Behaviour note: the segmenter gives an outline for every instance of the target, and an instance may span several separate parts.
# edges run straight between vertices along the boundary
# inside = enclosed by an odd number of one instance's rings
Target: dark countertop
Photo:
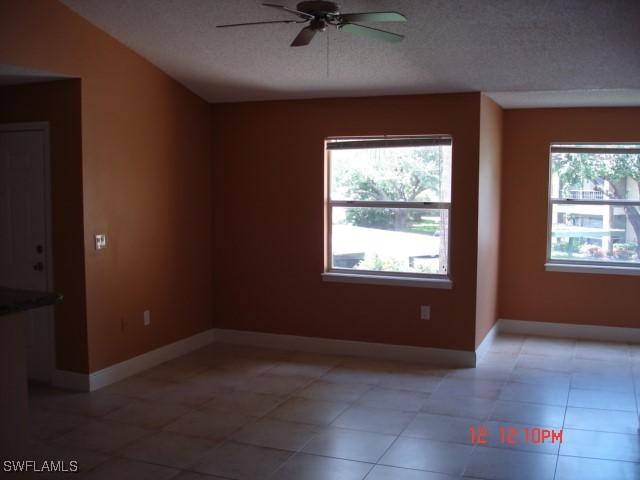
[[[25,290],[0,287],[0,316],[42,307],[62,302],[62,295],[52,292],[42,292]]]

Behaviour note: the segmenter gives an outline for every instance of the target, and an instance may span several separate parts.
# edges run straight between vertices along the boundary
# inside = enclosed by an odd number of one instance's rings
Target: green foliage
[[[634,243],[617,243],[613,245],[612,250],[614,258],[621,260],[628,260],[632,259],[636,252],[638,248],[638,244]]]
[[[362,260],[353,268],[363,270],[393,272],[427,273],[437,273],[424,264],[420,264],[410,267],[407,261],[396,257],[382,257],[377,254],[369,255]]]
[[[640,182],[640,154],[606,154],[584,153],[554,153],[552,157],[553,171],[559,174],[560,182],[560,197],[569,197],[569,190],[576,188],[581,188],[584,182],[591,182],[600,186],[604,180],[608,181],[612,189],[603,192],[610,198],[624,198],[625,192],[617,185],[627,178]]]
[[[351,151],[347,154],[332,153],[337,161],[332,162],[333,176],[333,188],[344,193],[348,199],[367,201],[404,201],[409,202],[440,201],[442,196],[441,183],[444,164],[442,151],[438,148],[407,148],[378,149],[374,152],[368,151]],[[357,226],[395,230],[404,230],[414,223],[423,223],[419,212],[394,209],[370,209],[352,208],[347,210],[346,215],[347,222]]]
[[[597,245],[588,244],[584,244],[580,249],[581,253],[587,256],[595,258],[600,258],[604,257],[604,252],[601,246]]]

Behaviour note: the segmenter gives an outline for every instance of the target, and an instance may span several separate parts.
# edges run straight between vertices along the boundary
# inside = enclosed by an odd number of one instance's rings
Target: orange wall
[[[0,57],[4,63],[70,75],[82,80],[82,175],[88,352],[88,364],[79,360],[66,368],[80,372],[95,371],[211,327],[211,166],[209,105],[145,60],[55,0],[0,0]],[[108,235],[109,247],[100,253],[93,250],[94,234],[102,232]],[[152,311],[152,326],[145,328],[142,321],[145,308]]]
[[[480,344],[495,323],[498,317],[499,252],[502,150],[503,111],[496,103],[483,94],[481,98],[480,121],[479,187],[478,200],[478,260],[476,306],[476,348]]]
[[[553,142],[591,142],[640,141],[640,108],[576,108],[572,109],[550,109],[510,110],[505,112],[500,285],[500,317],[510,319],[630,327],[640,327],[637,304],[637,297],[640,290],[640,277],[611,275],[546,272],[544,268],[546,252],[549,146]]]
[[[64,296],[64,302],[55,306],[57,369],[72,370],[75,365],[88,365],[84,250],[83,241],[82,168],[80,101],[80,80],[64,80],[58,81],[0,88],[0,122],[26,122],[49,121],[52,207],[52,237],[54,288]]]
[[[213,106],[214,174],[216,179],[225,179],[214,183],[214,267],[216,302],[214,326],[225,328],[386,343],[473,350],[475,344],[478,166],[479,142],[480,94],[464,94],[223,104]],[[324,157],[323,142],[329,136],[379,135],[448,134],[453,136],[453,190],[451,221],[451,274],[454,284],[453,290],[345,284],[323,282]],[[432,305],[432,321],[419,321],[420,304]]]

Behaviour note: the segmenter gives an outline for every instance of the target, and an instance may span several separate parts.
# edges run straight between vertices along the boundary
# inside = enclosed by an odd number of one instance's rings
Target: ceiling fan
[[[351,13],[340,13],[338,4],[330,1],[303,1],[298,3],[295,9],[281,5],[263,2],[263,6],[274,8],[298,16],[299,20],[280,20],[218,25],[217,28],[223,28],[267,24],[290,23],[309,24],[300,31],[291,44],[292,47],[307,46],[317,33],[325,31],[328,27],[332,26],[340,30],[362,35],[390,42],[399,42],[405,37],[399,34],[359,24],[354,22],[407,22],[407,17],[395,11],[379,12]]]

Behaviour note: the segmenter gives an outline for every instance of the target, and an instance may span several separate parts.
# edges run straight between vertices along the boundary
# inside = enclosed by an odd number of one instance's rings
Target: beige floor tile
[[[344,428],[396,435],[400,434],[413,419],[416,413],[393,410],[355,406],[348,409],[339,416],[332,424],[332,426]]]
[[[455,443],[439,442],[422,439],[406,437],[400,437],[385,454],[379,463],[383,465],[429,471],[457,476],[461,475],[474,447]]]
[[[315,426],[300,423],[286,422],[268,418],[264,418],[247,425],[233,435],[233,440],[239,443],[243,443],[272,448],[291,451],[298,451],[320,430]]]
[[[115,458],[98,466],[82,477],[83,479],[92,480],[167,480],[177,475],[179,471],[173,468],[120,458]]]
[[[601,390],[613,392],[634,393],[634,381],[632,375],[611,375],[580,373],[572,373],[571,388],[582,389]]]
[[[567,404],[569,389],[568,385],[562,386],[553,386],[535,385],[513,382],[509,382],[503,387],[498,400],[505,401],[512,401],[541,404],[563,406]]]
[[[165,426],[163,430],[186,435],[205,437],[217,441],[228,437],[243,426],[255,420],[255,417],[237,413],[219,412],[211,410],[205,411],[192,411]]]
[[[121,395],[134,398],[143,399],[153,395],[158,391],[173,383],[171,382],[154,378],[150,378],[142,374],[131,377],[108,386],[101,389],[100,392],[104,393]]]
[[[371,463],[376,463],[397,437],[394,435],[390,435],[330,427],[324,429],[319,433],[309,442],[305,446],[302,451],[308,453],[317,455]]]
[[[634,462],[640,462],[640,436],[633,434],[625,434],[580,430],[576,430],[565,428],[563,431],[563,442],[560,449],[560,455],[572,456]]]
[[[381,387],[427,393],[435,391],[442,381],[444,376],[438,375],[433,375],[422,373],[412,372],[396,372],[384,374],[378,383]]]
[[[351,383],[373,385],[379,384],[387,372],[382,370],[369,369],[352,367],[352,366],[339,365],[326,373],[320,378],[324,381],[336,383]]]
[[[572,480],[576,479],[585,480],[606,480],[610,479],[623,480],[637,480],[640,476],[640,463],[636,463],[616,461],[559,456],[556,472],[555,480]]]
[[[168,466],[180,469],[185,469],[191,466],[202,456],[216,445],[216,442],[202,438],[185,436],[169,432],[159,432],[149,437],[146,437],[127,446],[120,450],[119,454],[128,458],[140,461]]]
[[[637,412],[633,412],[610,410],[568,407],[566,412],[564,428],[631,434],[637,434],[640,426]]]
[[[273,418],[288,421],[318,425],[327,425],[334,421],[344,410],[349,407],[349,403],[300,398],[294,398],[288,400],[269,413],[268,416]]]
[[[516,335],[504,334],[496,337],[492,343],[490,349],[491,352],[511,353],[518,353],[520,352],[525,341],[526,337],[520,335]]]
[[[452,397],[464,397],[469,396],[479,398],[496,399],[500,393],[500,390],[504,382],[496,381],[469,379],[461,380],[457,379],[445,378],[434,392],[439,395],[444,395]]]
[[[438,415],[447,415],[473,419],[476,420],[484,420],[488,418],[494,408],[496,401],[484,398],[470,397],[451,397],[447,395],[433,394],[427,401],[422,409],[422,412]]]
[[[238,389],[246,391],[251,391],[257,393],[261,393],[277,395],[286,395],[302,389],[314,380],[308,377],[285,375],[278,375],[267,373],[254,377],[240,385]]]
[[[473,425],[477,430],[480,424],[472,419],[442,415],[435,415],[420,413],[416,417],[403,432],[402,436],[421,438],[441,442],[451,442],[465,444],[471,444],[470,429]]]
[[[218,394],[199,408],[206,410],[210,409],[228,412],[234,412],[256,416],[263,416],[285,401],[287,397],[283,395],[273,395],[242,391],[232,391]]]
[[[293,394],[298,397],[323,400],[328,400],[342,402],[352,402],[356,401],[367,391],[373,388],[371,385],[365,384],[335,383],[318,380],[313,382],[303,389]]]
[[[523,383],[535,385],[539,385],[547,387],[551,386],[560,387],[568,387],[571,382],[571,374],[564,372],[556,372],[544,370],[528,368],[516,367],[512,372],[509,380],[512,382]]]
[[[465,476],[468,476],[490,480],[553,480],[557,456],[552,455],[520,451],[496,448],[477,447],[474,451],[465,470]]]
[[[413,391],[400,390],[376,387],[365,393],[358,401],[359,404],[366,406],[379,408],[418,412],[424,405],[429,398],[429,394]]]
[[[170,384],[148,396],[149,400],[191,407],[196,407],[201,405],[212,399],[216,395],[231,391],[231,387],[209,383],[196,377],[192,377],[192,381],[175,384]]]
[[[516,367],[545,370],[548,371],[569,373],[573,372],[573,361],[560,361],[556,358],[550,356],[546,356],[525,354],[520,354],[516,363]]]
[[[83,426],[68,433],[58,438],[54,443],[59,446],[77,447],[102,452],[112,452],[142,437],[150,435],[153,431],[136,426],[128,425],[116,422],[112,422],[101,420],[93,420],[88,422]]]
[[[70,431],[81,426],[87,422],[86,416],[75,415],[70,413],[47,410],[36,408],[31,408],[29,412],[29,426],[32,437],[45,441],[51,441]]]
[[[454,480],[460,478],[457,476],[453,476],[432,472],[399,468],[380,465],[376,465],[367,476],[365,480]]]
[[[134,401],[110,413],[104,417],[107,420],[116,421],[148,428],[160,428],[170,423],[190,411],[190,409],[184,406],[165,403],[139,400]]]
[[[373,466],[370,464],[340,459],[316,456],[307,454],[297,454],[283,465],[275,474],[272,478],[278,480],[362,480]]]
[[[592,341],[579,340],[576,342],[575,357],[579,359],[583,358],[588,359],[610,361],[621,361],[628,362],[631,358],[631,350],[628,344],[619,343],[596,342]]]
[[[585,373],[589,374],[611,376],[632,375],[632,361],[606,361],[599,359],[594,359],[574,358],[571,363],[573,373]]]
[[[269,477],[291,456],[291,452],[249,445],[228,442],[211,450],[202,457],[191,469],[198,472],[236,480],[262,480]]]
[[[598,390],[571,389],[569,393],[568,405],[572,407],[595,408],[599,408],[613,410],[621,410],[635,412],[637,411],[636,400],[633,393],[610,392]]]
[[[120,395],[105,393],[98,391],[93,392],[81,393],[67,393],[56,398],[45,406],[48,409],[63,411],[74,414],[95,417],[100,417],[123,406],[132,401],[131,398]]]
[[[505,423],[515,423],[535,425],[548,425],[555,428],[561,428],[564,420],[565,410],[565,406],[558,406],[507,401],[497,401],[491,414],[489,420]]]
[[[540,355],[568,359],[574,357],[576,341],[575,340],[559,338],[528,337],[525,341],[522,348],[521,353],[529,355]]]

